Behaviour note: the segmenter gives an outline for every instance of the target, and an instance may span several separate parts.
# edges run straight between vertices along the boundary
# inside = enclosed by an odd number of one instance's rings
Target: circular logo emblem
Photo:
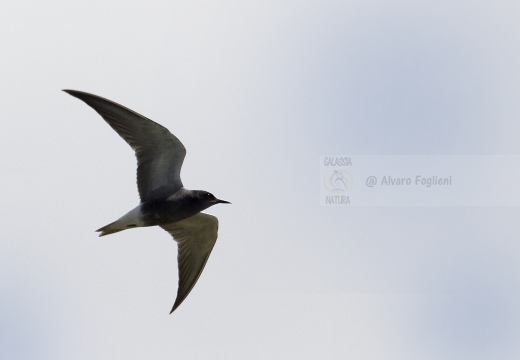
[[[343,169],[337,169],[329,171],[324,177],[323,180],[323,184],[326,190],[330,193],[337,195],[345,193],[353,188],[353,178],[350,173]]]

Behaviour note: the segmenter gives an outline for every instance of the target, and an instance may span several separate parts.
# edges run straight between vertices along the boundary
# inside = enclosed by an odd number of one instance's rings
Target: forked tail
[[[103,236],[115,233],[124,230],[135,227],[146,226],[146,225],[142,218],[141,207],[140,205],[135,208],[117,220],[95,231],[100,232],[99,236]]]
[[[97,230],[96,231],[96,232],[100,232],[99,237],[111,234],[127,229],[129,227],[121,227],[121,224],[118,224],[118,221],[115,221]]]

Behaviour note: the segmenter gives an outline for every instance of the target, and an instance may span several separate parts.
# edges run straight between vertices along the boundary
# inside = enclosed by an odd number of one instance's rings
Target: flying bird
[[[228,201],[220,200],[207,191],[185,189],[181,181],[180,171],[187,151],[181,141],[163,126],[115,102],[89,93],[73,90],[62,90],[83,101],[97,112],[133,149],[137,158],[137,183],[140,200],[139,205],[115,221],[97,230],[102,236],[137,227],[159,226],[169,233],[178,244],[178,266],[179,280],[177,296],[170,314],[177,309],[191,291],[201,274],[217,239],[218,223],[217,217],[200,212],[212,206],[221,203],[229,204]]]

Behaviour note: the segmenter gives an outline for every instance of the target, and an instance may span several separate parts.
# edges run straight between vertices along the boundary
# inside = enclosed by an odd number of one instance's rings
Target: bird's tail
[[[100,232],[99,237],[115,233],[129,228],[125,226],[123,228],[120,223],[118,224],[119,221],[115,221],[97,230],[96,231],[96,232]]]
[[[141,210],[140,205],[117,220],[95,231],[100,232],[99,237],[111,234],[131,228],[143,226],[147,226],[143,220]]]

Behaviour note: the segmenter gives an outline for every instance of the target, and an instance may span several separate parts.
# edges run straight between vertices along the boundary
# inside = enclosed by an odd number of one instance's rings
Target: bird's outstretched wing
[[[162,228],[172,235],[178,246],[178,262],[179,282],[177,296],[170,314],[179,306],[188,295],[194,286],[201,274],[213,248],[217,238],[218,228],[218,219],[214,216],[202,213],[198,214],[183,220],[166,225],[161,225]]]
[[[142,202],[156,198],[173,194],[182,187],[180,172],[186,152],[185,148],[178,138],[171,134],[169,130],[153,121],[123,106],[104,98],[84,92],[73,90],[63,90],[71,95],[83,101],[101,115],[106,122],[135,150],[138,164],[137,171],[137,182],[139,194]]]

